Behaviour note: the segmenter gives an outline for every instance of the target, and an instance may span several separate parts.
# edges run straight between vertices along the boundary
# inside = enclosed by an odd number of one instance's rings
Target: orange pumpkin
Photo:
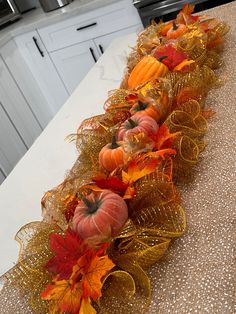
[[[102,148],[99,154],[99,162],[101,167],[110,172],[117,168],[120,165],[124,164],[124,157],[125,153],[122,146],[122,143],[118,142],[116,142],[115,137],[113,137],[112,141],[113,142],[108,144]]]
[[[149,101],[146,101],[144,102],[140,100],[138,100],[132,107],[130,110],[130,113],[133,115],[138,112],[149,116],[158,121],[160,117],[159,111],[158,110],[156,106]]]
[[[134,89],[143,84],[149,81],[157,78],[162,77],[168,72],[168,68],[161,62],[157,60],[157,59],[150,55],[147,55],[142,58],[135,66],[130,74],[128,81],[128,88],[130,89]]]
[[[137,113],[124,122],[121,126],[118,131],[118,140],[123,140],[125,136],[127,136],[133,134],[137,134],[142,132],[148,135],[150,134],[154,134],[156,133],[158,129],[158,125],[156,121],[152,118],[150,116],[144,115],[140,113]]]
[[[103,192],[94,192],[90,194],[81,200],[76,207],[72,223],[73,229],[82,239],[86,239],[103,240],[111,236],[117,235],[127,220],[128,218],[128,209],[126,203],[121,196],[113,192],[108,190],[104,190]]]
[[[159,33],[161,36],[166,36],[168,31],[173,27],[173,22],[168,22],[166,23],[165,23],[160,26]]]
[[[174,21],[172,24],[172,28],[168,30],[167,34],[167,38],[170,39],[176,39],[182,35],[187,31],[187,29],[186,25],[182,24],[176,24]]]

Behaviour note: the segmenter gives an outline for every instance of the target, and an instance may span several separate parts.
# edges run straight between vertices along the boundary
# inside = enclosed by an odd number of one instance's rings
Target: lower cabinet
[[[81,43],[68,47],[59,50],[51,53],[50,55],[66,87],[70,94],[71,94],[95,63],[99,57],[99,54],[96,46],[92,40],[91,40]]]
[[[69,94],[58,73],[36,30],[13,38],[16,46],[16,55],[10,53],[10,46],[8,49],[9,53],[9,57],[6,56],[7,50],[3,59],[6,59],[9,67],[18,84],[31,106],[42,126],[44,128],[55,115],[68,98]],[[22,71],[24,66],[26,73]]]
[[[70,94],[71,94],[88,72],[114,39],[134,32],[138,32],[142,29],[142,25],[139,24],[134,26],[117,31],[88,41],[70,46],[50,53],[52,59],[58,72]]]
[[[27,148],[22,139],[19,133],[10,119],[8,115],[1,102],[0,103],[0,127],[1,131],[0,136],[0,171],[2,179],[9,174],[21,157],[24,155],[27,150]]]
[[[2,109],[8,117],[16,129],[19,135],[27,148],[29,148],[37,137],[38,137],[42,130],[36,118],[29,105],[26,101],[23,95],[16,84],[8,69],[0,57],[0,101]],[[0,136],[4,136],[1,129]]]
[[[100,37],[97,37],[94,41],[98,49],[101,54],[106,50],[111,43],[113,39],[127,35],[132,33],[136,33],[138,34],[143,28],[144,27],[140,24],[120,30]]]
[[[6,177],[2,169],[0,167],[0,184],[4,181]]]

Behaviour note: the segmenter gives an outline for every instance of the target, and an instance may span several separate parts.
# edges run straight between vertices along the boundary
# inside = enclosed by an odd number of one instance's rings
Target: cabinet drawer
[[[38,30],[41,37],[48,51],[53,51],[100,36],[140,23],[140,19],[136,9],[132,4],[132,2],[122,1],[116,3],[70,19]]]

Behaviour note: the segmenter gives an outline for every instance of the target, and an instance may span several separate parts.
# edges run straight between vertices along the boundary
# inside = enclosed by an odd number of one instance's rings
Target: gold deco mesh
[[[185,212],[181,205],[180,195],[173,182],[189,179],[191,175],[191,170],[197,163],[199,159],[199,154],[205,147],[203,137],[207,130],[207,122],[204,116],[204,100],[210,89],[219,85],[219,81],[212,69],[218,68],[221,64],[218,49],[207,51],[207,46],[228,32],[228,26],[224,23],[220,23],[212,28],[207,36],[194,25],[189,27],[189,32],[180,38],[177,44],[179,49],[187,53],[189,57],[195,61],[195,66],[190,73],[168,73],[164,79],[149,82],[136,91],[140,95],[153,98],[159,109],[161,118],[160,122],[167,125],[171,133],[179,132],[174,144],[177,153],[175,157],[167,157],[159,162],[155,172],[140,179],[134,185],[137,194],[135,198],[128,201],[129,213],[129,219],[119,235],[113,239],[107,253],[116,266],[113,270],[104,280],[102,296],[98,303],[94,305],[100,313],[126,314],[145,313],[151,301],[151,285],[146,270],[160,259],[165,253],[172,240],[182,235],[186,229],[186,217]],[[75,140],[79,155],[77,160],[62,184],[46,193],[42,199],[43,221],[30,223],[22,228],[16,235],[16,239],[21,245],[18,263],[0,279],[6,284],[0,293],[0,311],[5,308],[9,309],[9,313],[19,313],[23,314],[34,313],[43,314],[49,312],[46,305],[39,296],[46,286],[52,279],[52,275],[46,271],[45,265],[52,256],[49,246],[49,237],[51,233],[63,234],[70,222],[65,215],[87,191],[83,186],[89,183],[94,175],[99,171],[98,155],[102,147],[111,141],[113,135],[116,135],[120,124],[129,117],[130,104],[125,98],[131,93],[126,88],[126,77],[122,84],[122,88],[113,91],[104,105],[105,114],[86,119],[77,130],[77,134],[70,137]],[[143,54],[147,53],[160,44],[157,34],[158,26],[153,24],[139,36],[138,42],[128,63],[128,73],[138,61]]]

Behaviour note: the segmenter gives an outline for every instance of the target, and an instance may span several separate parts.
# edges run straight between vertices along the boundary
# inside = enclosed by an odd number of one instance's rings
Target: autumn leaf
[[[180,134],[180,132],[172,133],[171,134],[168,127],[166,124],[162,124],[155,135],[152,135],[152,138],[155,143],[155,147],[154,148],[158,150],[171,148],[173,144],[174,139]]]
[[[81,306],[82,291],[82,287],[80,282],[73,285],[71,285],[69,280],[56,280],[59,278],[57,277],[53,280],[53,284],[49,284],[46,288],[41,294],[41,298],[44,300],[51,301],[49,304],[50,313],[52,314],[57,313],[61,313],[78,314]],[[89,312],[86,313],[89,314]]]
[[[188,59],[188,56],[183,52],[177,50],[173,45],[169,44],[167,45],[166,45],[158,47],[154,53],[154,57],[158,59],[161,59],[161,62],[165,64],[169,69],[171,71],[173,71],[175,67],[182,63],[183,61]]]
[[[83,298],[91,297],[94,301],[101,297],[102,279],[115,265],[109,258],[108,256],[99,256],[95,255],[92,259],[90,251],[88,253],[81,257],[78,261],[77,265],[75,265],[73,272],[75,276],[77,271],[82,274],[82,282]]]
[[[117,177],[115,176],[109,176],[111,177],[103,178],[93,178],[93,180],[96,184],[99,187],[103,189],[109,189],[118,194],[122,196],[124,195],[128,187],[128,184],[125,183]]]
[[[188,4],[185,4],[182,9],[178,14],[176,18],[176,23],[181,24],[183,24],[188,25],[193,23],[199,20],[200,17],[196,15],[193,16],[192,14],[194,10],[195,5],[186,3]]]
[[[56,255],[50,259],[46,265],[46,269],[59,275],[59,279],[68,279],[72,272],[73,267],[76,263],[79,258],[89,249],[86,243],[82,240],[79,237],[76,233],[69,229],[68,229],[64,236],[57,234],[50,234],[50,245],[51,251],[55,253]]]
[[[90,300],[88,299],[82,299],[81,305],[80,309],[79,314],[96,314],[96,311],[91,304]]]
[[[157,165],[157,161],[155,160],[142,160],[144,159],[137,160],[133,159],[135,160],[131,160],[128,166],[127,172],[123,171],[122,172],[122,178],[123,182],[131,184],[135,182],[141,178],[155,171]]]

